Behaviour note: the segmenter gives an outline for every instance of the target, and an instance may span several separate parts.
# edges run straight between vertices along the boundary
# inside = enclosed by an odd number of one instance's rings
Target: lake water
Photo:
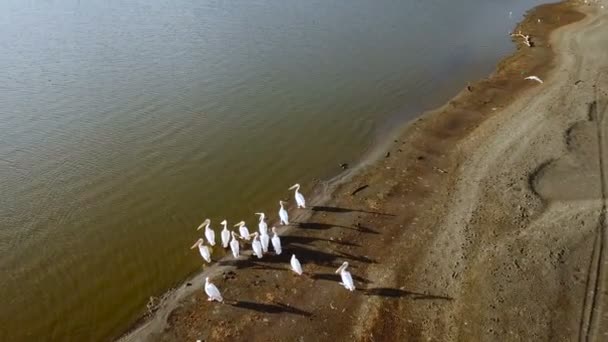
[[[307,190],[314,178],[326,179],[340,172],[338,163],[354,163],[393,126],[447,100],[470,80],[485,76],[502,56],[514,49],[507,34],[526,10],[542,1],[524,0],[400,0],[388,1],[334,0],[248,0],[244,1],[176,0],[119,1],[115,0],[58,1],[8,0],[0,2],[0,264],[0,341],[62,340],[87,341],[112,339],[129,327],[144,310],[149,296],[161,294],[201,268],[199,252],[188,249],[199,235],[194,229],[208,216],[216,229],[225,217],[231,225],[243,219],[256,228],[253,212],[263,210],[275,218],[278,198],[292,197],[287,187],[299,181]]]

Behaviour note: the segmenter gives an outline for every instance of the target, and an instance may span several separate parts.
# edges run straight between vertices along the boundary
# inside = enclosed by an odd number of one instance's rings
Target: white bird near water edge
[[[263,253],[267,253],[270,240],[270,238],[268,234],[266,233],[264,233],[260,235],[260,240]]]
[[[207,263],[211,263],[211,251],[209,247],[205,245],[204,244],[204,240],[200,237],[195,244],[190,248],[193,249],[197,246],[199,248],[199,252],[201,256]]]
[[[279,255],[282,253],[281,241],[277,233],[276,232],[276,228],[274,227],[272,227],[273,236],[271,240],[272,244],[276,254]]]
[[[292,257],[290,263],[291,263],[291,267],[294,272],[299,275],[302,275],[303,272],[301,264],[294,254],[292,254]]]
[[[278,214],[279,212],[280,223],[283,225],[289,225],[288,213],[287,212],[284,208],[283,205],[284,202],[283,201],[279,201],[280,207]]]
[[[241,221],[234,226],[235,227],[239,227],[239,231],[241,238],[242,238],[248,241],[250,240],[250,234],[248,229],[246,226],[244,221]]]
[[[230,243],[230,247],[234,258],[239,258],[240,255],[239,250],[240,252],[240,246],[235,233],[234,231],[231,232],[232,238],[232,239]]]
[[[303,195],[299,192],[300,186],[301,185],[297,183],[288,189],[290,190],[294,190],[295,188],[294,196],[296,201],[297,207],[298,208],[304,208],[306,207],[305,203],[305,199]]]
[[[336,271],[335,273],[337,274],[339,273],[341,277],[342,282],[338,283],[343,286],[350,291],[354,291],[356,289],[355,288],[351,274],[345,269],[349,266],[348,262],[344,262]]]
[[[204,234],[209,244],[213,246],[215,245],[215,233],[210,227],[210,219],[205,219],[205,221],[196,229],[199,230],[204,226],[205,226],[205,232]]]
[[[268,232],[268,227],[265,221],[265,214],[263,213],[255,213],[255,215],[259,215],[260,216],[258,226],[260,234],[261,235],[267,234]]]
[[[221,233],[221,237],[222,243],[223,248],[227,248],[229,244],[230,240],[230,233],[227,229],[227,222],[228,221],[224,220],[220,223],[223,225],[223,229]]]
[[[259,233],[257,232],[256,231],[253,235],[252,250],[253,248],[254,254],[258,257],[256,258],[261,259],[263,255],[261,242],[259,240]]]
[[[208,297],[208,301],[214,301],[223,302],[223,298],[219,290],[213,283],[209,282],[209,277],[206,277],[205,282],[205,286],[204,288],[206,293]]]
[[[536,81],[542,84],[544,83],[539,77],[535,76],[529,76],[524,79],[526,80],[531,80]]]

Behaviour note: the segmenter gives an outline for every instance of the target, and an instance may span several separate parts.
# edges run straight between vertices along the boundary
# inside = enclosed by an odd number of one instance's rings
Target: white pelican
[[[205,232],[204,234],[208,242],[211,246],[215,246],[215,233],[210,227],[210,219],[205,219],[205,221],[196,229],[199,230],[204,226],[205,226]]]
[[[268,234],[266,233],[264,233],[260,235],[260,237],[261,245],[263,253],[267,253],[270,240],[270,238]]]
[[[204,286],[205,291],[208,296],[208,301],[214,301],[223,302],[223,299],[220,292],[217,287],[213,284],[209,282],[209,277],[206,277],[205,282],[205,288]]]
[[[280,205],[279,214],[280,219],[280,223],[283,225],[289,225],[288,214],[286,210],[284,209],[283,205],[283,201],[279,201]]]
[[[335,274],[339,273],[341,277],[342,282],[338,283],[343,286],[350,291],[354,291],[356,289],[355,288],[351,274],[346,269],[348,266],[348,262],[344,262],[336,271]]]
[[[230,233],[227,229],[227,222],[228,221],[224,220],[220,223],[223,225],[223,229],[221,233],[221,237],[223,248],[227,248],[229,244],[230,240]]]
[[[252,244],[252,246],[254,253],[258,258],[262,258],[263,254],[262,253],[262,248],[261,243],[259,240],[259,233],[257,232],[253,233],[255,234],[251,234],[254,236]]]
[[[235,227],[239,227],[239,231],[241,238],[245,239],[246,240],[250,240],[250,234],[248,229],[246,226],[244,221],[241,221],[235,225]]]
[[[236,234],[235,234],[233,230],[231,233],[232,237],[232,239],[230,243],[230,247],[234,258],[239,258],[240,254],[239,255],[239,250],[240,248],[239,243],[237,240]]]
[[[524,79],[526,80],[531,80],[536,81],[542,84],[543,82],[539,77],[535,76],[529,76]]]
[[[294,254],[293,256],[292,254],[291,263],[291,267],[294,272],[299,275],[302,275],[303,271],[302,272],[302,267],[299,261]]]
[[[273,236],[271,240],[272,244],[276,254],[279,255],[280,255],[282,251],[281,246],[281,242],[279,237],[276,232],[276,228],[274,227],[272,227]]]
[[[265,214],[263,213],[255,213],[255,215],[259,215],[260,216],[260,220],[258,224],[260,236],[261,235],[267,234],[268,230],[268,227],[265,221]]]
[[[200,254],[204,260],[208,263],[212,262],[211,261],[211,251],[208,246],[204,245],[204,240],[200,237],[195,244],[190,248],[193,249],[197,247],[199,248],[199,250]]]
[[[294,196],[296,201],[297,207],[298,208],[305,208],[305,199],[303,195],[299,192],[300,186],[297,182],[296,184],[289,188],[289,190],[294,190],[295,188]]]

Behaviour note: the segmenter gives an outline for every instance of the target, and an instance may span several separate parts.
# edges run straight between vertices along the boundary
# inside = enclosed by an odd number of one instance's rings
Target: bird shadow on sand
[[[291,244],[284,249],[288,255],[295,254],[300,261],[304,263],[314,263],[318,265],[329,266],[334,267],[337,261],[341,262],[346,260],[353,261],[357,261],[365,263],[375,263],[375,261],[365,257],[358,257],[344,252],[330,253],[315,249],[311,249],[300,245]]]
[[[359,291],[368,296],[376,296],[392,298],[409,298],[415,300],[443,300],[450,301],[454,299],[452,297],[429,294],[415,292],[394,288],[380,287],[378,288],[356,289]]]
[[[243,269],[250,268],[254,269],[273,270],[288,270],[284,268],[274,267],[267,264],[269,262],[281,263],[285,263],[287,260],[282,260],[267,258],[263,260],[266,263],[257,262],[252,259],[247,259],[227,260],[218,262],[219,265],[224,266],[231,266],[237,269]],[[280,259],[285,259],[284,257]]]
[[[317,280],[324,280],[336,283],[342,282],[341,277],[339,274],[331,273],[317,273],[312,275],[311,274],[311,278]],[[351,275],[353,279],[356,283],[367,284],[373,283],[371,281],[365,278],[355,275]]]
[[[370,214],[374,214],[386,216],[396,216],[396,215],[388,213],[377,212],[364,210],[360,209],[346,208],[337,207],[325,206],[315,206],[311,207],[311,211],[316,211],[338,213],[346,213],[357,212]]]
[[[266,313],[274,314],[278,314],[285,313],[298,315],[307,317],[312,315],[311,313],[288,305],[281,303],[271,304],[259,303],[244,301],[237,301],[231,305],[234,307]]]
[[[304,244],[305,245],[313,243],[317,241],[328,242],[330,243],[342,245],[354,247],[361,247],[361,245],[354,243],[345,241],[325,239],[312,237],[296,236],[284,236],[283,239],[287,245],[294,243]]]
[[[302,222],[297,224],[298,228],[314,230],[327,230],[335,227],[349,229],[365,233],[372,234],[379,234],[378,232],[370,228],[362,226],[354,227],[332,224],[319,223],[311,222]]]
[[[357,256],[349,253],[343,252],[339,252],[339,255],[341,259],[348,259],[361,262],[366,263],[376,264],[377,262],[375,260],[365,256]]]

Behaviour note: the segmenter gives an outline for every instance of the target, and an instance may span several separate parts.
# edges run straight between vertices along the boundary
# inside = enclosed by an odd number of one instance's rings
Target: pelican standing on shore
[[[282,251],[281,242],[279,237],[276,232],[276,228],[274,227],[272,227],[273,236],[271,240],[272,244],[276,254],[279,255],[283,252]]]
[[[250,234],[248,229],[246,226],[244,221],[241,221],[235,225],[235,227],[239,227],[239,231],[241,238],[242,238],[248,241],[250,240]]]
[[[207,263],[211,263],[211,251],[208,246],[204,245],[204,240],[200,237],[195,244],[190,248],[193,249],[197,247],[199,248],[199,252],[202,257]]]
[[[204,234],[208,242],[211,246],[215,246],[215,233],[210,227],[210,219],[205,219],[205,221],[196,229],[199,230],[204,226],[205,226],[205,232]]]
[[[291,267],[294,272],[299,275],[302,275],[303,272],[301,264],[294,254],[292,254],[291,263]]]
[[[259,233],[257,232],[256,231],[253,235],[252,250],[253,248],[254,254],[259,258],[257,259],[261,259],[263,255],[262,250],[261,242],[259,240]]]
[[[288,213],[287,212],[284,208],[283,205],[284,202],[283,201],[279,201],[280,207],[278,214],[279,212],[280,223],[283,225],[289,225]]]
[[[342,282],[338,283],[343,286],[350,291],[354,291],[356,289],[355,288],[351,274],[345,269],[349,266],[348,262],[344,262],[336,271],[335,273],[337,274],[339,273],[341,277]]]
[[[255,215],[259,215],[260,217],[259,221],[260,220],[258,224],[260,236],[268,233],[268,227],[265,221],[265,214],[263,213],[255,213]]]
[[[220,223],[223,225],[223,229],[221,233],[221,237],[222,243],[223,248],[227,248],[229,244],[230,240],[230,233],[227,229],[227,222],[228,221],[224,220]]]
[[[303,195],[299,192],[300,186],[297,182],[296,184],[289,188],[289,190],[294,190],[295,188],[294,196],[296,201],[297,207],[298,208],[305,208],[305,199]]]
[[[206,277],[205,282],[205,286],[204,288],[206,293],[208,297],[208,301],[214,301],[223,302],[223,298],[219,290],[214,284],[209,282],[209,277]]]
[[[230,243],[230,247],[234,258],[239,258],[240,254],[239,255],[240,248],[239,243],[237,239],[236,235],[234,231],[231,232],[232,238],[232,239]]]
[[[263,253],[267,253],[270,240],[270,238],[268,234],[266,233],[264,233],[260,235],[260,240]]]

